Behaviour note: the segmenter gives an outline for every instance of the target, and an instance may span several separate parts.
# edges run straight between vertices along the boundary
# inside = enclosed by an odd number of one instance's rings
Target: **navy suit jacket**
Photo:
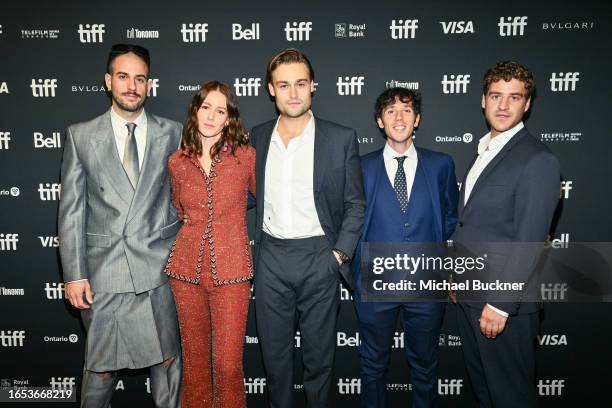
[[[430,200],[436,224],[432,226],[437,242],[447,241],[453,233],[457,220],[457,209],[458,191],[453,159],[449,155],[415,146],[418,159],[418,165],[422,167],[429,192],[429,197],[415,197],[412,193],[409,200]],[[366,208],[363,231],[360,241],[360,245],[368,234],[373,209],[376,205],[377,191],[380,185],[388,178],[383,159],[383,148],[365,155],[361,157],[361,166],[364,183],[364,190],[366,201]],[[354,284],[359,288],[361,252],[359,247],[352,265]]]

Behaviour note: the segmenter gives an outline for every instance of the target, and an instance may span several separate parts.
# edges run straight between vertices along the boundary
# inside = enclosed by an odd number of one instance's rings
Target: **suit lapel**
[[[460,215],[462,212],[464,208],[465,196],[465,188],[467,177],[477,158],[478,158],[478,154],[476,154],[468,166],[463,178],[460,190],[458,208],[458,214]]]
[[[269,149],[273,130],[276,122],[275,121],[271,121],[269,126],[260,133],[255,141],[256,151],[256,182],[258,194],[256,196],[256,210],[258,214],[257,220],[263,220],[264,195],[265,189],[265,175],[267,159]]]
[[[433,207],[434,215],[437,225],[437,234],[440,240],[443,236],[440,203],[438,197],[433,194],[439,190],[439,186],[436,180],[432,180],[432,176],[436,174],[436,172],[431,166],[431,162],[429,156],[415,146],[415,149],[417,153],[417,170],[415,176],[415,181],[418,174],[419,165],[423,172],[429,194],[430,201]],[[410,200],[418,198],[411,194]]]
[[[365,174],[367,178],[365,191],[366,195],[366,213],[364,218],[363,237],[367,234],[374,206],[376,201],[378,189],[381,183],[388,182],[388,178],[384,164],[383,150],[382,148],[372,164],[372,171],[366,171]]]
[[[327,165],[330,160],[326,155],[333,154],[328,146],[329,141],[325,132],[322,128],[321,121],[317,120],[315,116],[315,134],[314,153],[313,176],[313,190],[319,192],[324,179],[324,176]]]

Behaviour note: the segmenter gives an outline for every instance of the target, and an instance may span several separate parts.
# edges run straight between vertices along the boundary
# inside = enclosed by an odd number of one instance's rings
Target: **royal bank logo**
[[[336,84],[337,86],[338,95],[344,96],[349,95],[361,95],[364,84],[365,78],[364,76],[359,76],[347,77],[349,76],[341,77],[339,76]]]
[[[26,338],[26,332],[23,330],[0,330],[0,347],[24,347],[24,342]]]
[[[159,87],[159,79],[157,78],[153,78],[155,79],[149,79],[150,88],[147,94],[148,97],[157,97],[157,90]]]
[[[461,345],[461,337],[457,335],[447,334],[441,333],[439,336],[439,340],[438,345],[441,347],[460,347]]]
[[[58,282],[46,282],[45,284],[44,291],[47,299],[52,300],[61,300],[65,299],[65,290],[64,283]]]
[[[312,22],[308,21],[301,21],[299,22],[286,22],[284,30],[286,34],[286,41],[310,41],[310,34],[312,30]]]
[[[266,384],[266,378],[245,378],[244,380],[245,394],[263,394],[265,390]]]
[[[79,24],[77,32],[79,36],[79,41],[82,43],[102,43],[105,32],[105,24]]]
[[[445,35],[452,34],[474,34],[475,32],[474,28],[473,21],[449,21],[445,22],[441,21],[439,23],[441,24],[442,30]]]
[[[87,93],[92,92],[97,92],[106,93],[107,91],[104,85],[100,84],[94,84],[90,85],[84,84],[79,84],[75,85],[71,85],[71,92]]]
[[[334,34],[336,38],[365,38],[366,24],[364,23],[360,24],[344,23],[336,23],[334,26]]]
[[[186,43],[201,42],[206,42],[206,35],[208,32],[208,23],[183,23],[180,31],[182,36],[182,41]]]
[[[528,16],[515,16],[513,17],[500,17],[498,24],[499,30],[499,35],[503,37],[508,36],[523,36],[527,25]]]
[[[438,391],[438,395],[461,395],[461,390],[463,386],[463,379],[444,379],[438,378],[438,385],[437,389]]]
[[[61,141],[61,132],[52,132],[51,136],[46,137],[42,132],[33,132],[33,138],[34,148],[38,149],[43,148],[51,149],[58,148],[62,148]]]
[[[60,30],[58,29],[21,29],[21,39],[59,39]]]
[[[237,96],[258,96],[261,85],[261,78],[244,78],[235,78],[234,84],[234,88]]]
[[[339,331],[338,333],[337,331],[337,346],[340,347],[358,347],[360,344],[360,339],[359,332],[357,332],[352,336],[344,332]]]
[[[472,142],[473,140],[473,134],[471,133],[465,133],[462,135],[446,136],[442,136],[438,135],[435,137],[435,141],[439,143],[465,143],[467,144]]]
[[[395,80],[393,79],[389,81],[385,81],[385,88],[393,88],[398,87],[407,89],[418,90],[419,88],[419,82],[410,82]]]
[[[0,233],[0,251],[16,251],[18,246],[19,238],[19,234],[13,233]]]
[[[560,186],[560,198],[563,199],[568,199],[570,195],[570,192],[573,188],[573,181],[569,180],[562,180]]]
[[[12,288],[0,287],[0,295],[3,296],[24,296],[26,291],[22,288]]]
[[[338,387],[338,393],[342,395],[352,395],[361,393],[361,383],[360,379],[356,378],[339,378],[337,385]]]
[[[71,389],[75,388],[75,377],[51,377],[50,382],[50,386],[53,390],[58,389]]]
[[[8,87],[7,82],[0,82],[0,94],[9,94],[10,92]]]
[[[580,72],[561,72],[559,73],[552,73],[550,80],[552,92],[572,92],[576,90],[576,86],[580,79],[579,78]]]
[[[560,21],[558,22],[546,22],[542,23],[542,29],[546,31],[568,31],[572,30],[585,31],[594,29],[594,21]]]
[[[143,30],[136,28],[130,28],[126,30],[126,38],[131,39],[159,39],[159,30]]]
[[[10,147],[11,136],[11,132],[5,131],[4,132],[0,132],[0,150],[8,150]]]
[[[447,94],[467,93],[468,85],[470,82],[470,74],[451,74],[449,75],[445,74],[441,82],[442,88],[442,93]]]
[[[582,132],[550,132],[548,133],[541,133],[541,141],[546,142],[579,142],[582,136]]]
[[[260,23],[253,23],[248,27],[243,28],[242,24],[236,23],[232,23],[232,40],[236,41],[239,40],[260,40]]]
[[[565,379],[545,379],[547,380],[540,379],[537,384],[538,394],[541,396],[561,396],[563,392],[563,388],[565,387]]]
[[[413,19],[397,20],[393,19],[389,27],[390,33],[392,39],[411,39],[415,38],[418,27],[418,19]]]
[[[39,197],[41,201],[56,201],[60,199],[61,189],[61,183],[39,183],[38,191],[39,193]]]
[[[31,83],[30,88],[31,88],[33,97],[39,98],[40,97],[55,97],[55,91],[58,85],[57,83],[57,79],[31,79]]]
[[[567,346],[568,344],[566,335],[550,334],[543,335],[537,335],[538,344],[541,346]]]

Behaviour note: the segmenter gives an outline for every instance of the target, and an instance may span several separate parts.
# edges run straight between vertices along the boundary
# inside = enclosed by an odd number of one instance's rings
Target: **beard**
[[[135,102],[122,101],[113,93],[111,96],[114,103],[121,109],[127,112],[136,112],[140,110],[144,105],[146,101],[146,95],[142,96],[143,95],[137,95],[142,97],[141,99]]]

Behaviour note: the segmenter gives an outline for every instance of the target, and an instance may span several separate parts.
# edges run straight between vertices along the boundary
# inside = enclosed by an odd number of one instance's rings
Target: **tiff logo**
[[[75,377],[51,377],[50,384],[51,388],[55,390],[56,389],[68,389],[75,388]]]
[[[17,249],[17,245],[19,241],[19,234],[10,233],[4,234],[5,233],[0,233],[0,250],[3,251],[16,251]]]
[[[557,300],[567,300],[566,295],[568,288],[567,283],[541,283],[541,292],[542,300],[548,300],[546,301]]]
[[[103,43],[103,35],[105,32],[105,24],[79,24],[78,32],[79,36],[80,43]]]
[[[461,395],[461,389],[463,385],[463,379],[438,379],[438,395]]]
[[[572,186],[573,182],[568,180],[564,180],[566,181],[561,181],[560,194],[560,198],[567,199],[569,198],[569,192],[573,189]]]
[[[444,94],[467,93],[467,88],[470,81],[470,75],[468,74],[464,75],[464,74],[453,75],[455,74],[447,75],[445,74],[441,82],[442,86],[442,90]]]
[[[513,17],[506,17],[508,18],[501,17],[498,24],[500,36],[523,36],[525,28],[527,25],[528,16],[517,16]]]
[[[259,89],[261,85],[261,78],[235,78],[234,86],[237,96],[259,96]]]
[[[401,332],[395,332],[394,334],[392,346],[393,349],[404,348],[404,333],[403,331]]]
[[[59,237],[57,236],[38,236],[40,242],[42,247],[46,248],[50,248],[59,247]]]
[[[260,40],[260,23],[253,23],[250,28],[245,28],[243,29],[241,24],[235,23],[232,26],[232,40]]]
[[[472,21],[456,21],[442,22],[441,20],[440,24],[442,25],[442,30],[444,34],[454,34],[475,33]]]
[[[552,380],[539,380],[537,385],[538,391],[539,396],[562,396],[562,391],[565,385],[565,380],[561,379],[554,379]]]
[[[248,381],[245,377],[244,381],[245,391],[246,394],[263,394],[266,384],[266,378],[248,378]]]
[[[57,183],[44,183],[39,183],[39,189],[38,187],[39,196],[41,201],[55,201],[59,200],[61,192],[61,184]]]
[[[182,41],[187,43],[196,42],[206,42],[206,34],[208,31],[208,23],[191,23],[187,24],[183,23],[181,29],[182,37]]]
[[[49,282],[45,283],[45,288],[44,290],[46,294],[47,299],[54,300],[60,300],[65,298],[64,293],[65,288],[64,287],[64,283],[47,283]]]
[[[45,138],[43,133],[39,132],[33,132],[34,148],[61,148],[61,139],[60,132],[52,132],[52,137]]]
[[[309,41],[310,32],[312,31],[312,22],[305,22],[286,22],[284,30],[286,34],[286,41]]]
[[[560,72],[557,78],[557,73],[553,73],[550,79],[551,87],[551,91],[555,92],[566,91],[576,91],[576,85],[579,80],[579,72],[568,72],[564,73]]]
[[[25,330],[17,330],[9,331],[2,330],[0,333],[0,346],[5,347],[23,347],[25,338]]]
[[[361,394],[361,383],[360,379],[356,378],[350,378],[352,379],[347,378],[345,379],[339,378],[337,386],[338,386],[338,390],[339,394]]]
[[[10,134],[10,132],[0,132],[0,150],[8,150],[9,148],[9,143],[11,139]]]
[[[35,97],[55,97],[55,90],[57,87],[57,79],[32,79],[31,82],[32,95]]]
[[[365,77],[363,76],[355,76],[351,77],[345,76],[344,79],[342,77],[338,77],[337,87],[338,89],[338,94],[342,96],[349,95],[361,95]]]
[[[415,38],[416,30],[418,27],[418,19],[408,20],[398,20],[397,23],[395,19],[394,19],[389,27],[391,34],[391,39],[410,39]]]
[[[159,86],[159,79],[155,78],[156,79],[150,79],[148,80],[150,84],[150,90],[148,91],[147,96],[157,97],[157,90]]]

